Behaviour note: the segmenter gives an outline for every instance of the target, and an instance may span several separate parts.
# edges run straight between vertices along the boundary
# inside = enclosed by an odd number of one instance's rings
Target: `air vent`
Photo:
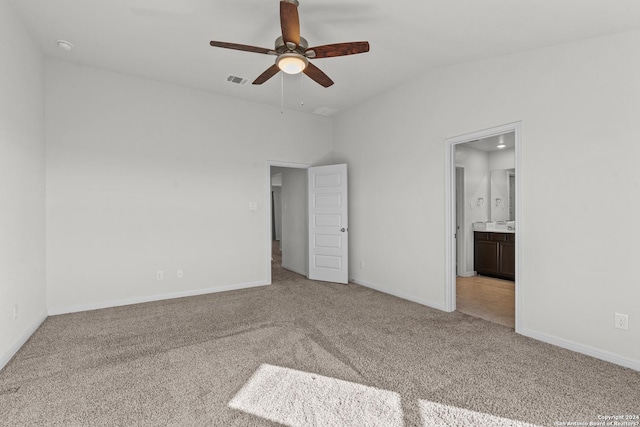
[[[232,83],[239,84],[243,85],[246,84],[247,81],[248,80],[241,77],[230,75],[227,77],[227,81]]]
[[[314,114],[325,116],[329,116],[334,114],[340,110],[324,106],[320,107],[313,111]]]

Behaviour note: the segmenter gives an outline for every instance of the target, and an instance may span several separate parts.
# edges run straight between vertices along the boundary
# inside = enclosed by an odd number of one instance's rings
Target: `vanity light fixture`
[[[496,147],[499,149],[501,149],[506,147],[506,146],[505,144],[501,144]]]

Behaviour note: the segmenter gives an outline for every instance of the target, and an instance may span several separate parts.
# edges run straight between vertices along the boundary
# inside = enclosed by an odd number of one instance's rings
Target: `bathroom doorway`
[[[447,227],[449,234],[447,249],[446,306],[449,311],[456,310],[519,330],[518,312],[519,300],[518,278],[520,258],[518,232],[520,225],[517,219],[520,213],[518,207],[519,200],[520,124],[515,123],[453,138],[447,139]]]

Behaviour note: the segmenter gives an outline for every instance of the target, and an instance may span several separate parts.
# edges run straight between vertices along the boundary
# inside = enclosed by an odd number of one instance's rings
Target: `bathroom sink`
[[[500,221],[495,223],[495,230],[498,231],[515,231],[515,221]]]
[[[511,232],[515,232],[515,221],[488,221],[484,222],[473,222],[473,231],[492,231]]]
[[[486,222],[474,222],[473,225],[473,230],[480,231],[495,231],[496,229],[496,222],[488,221]]]

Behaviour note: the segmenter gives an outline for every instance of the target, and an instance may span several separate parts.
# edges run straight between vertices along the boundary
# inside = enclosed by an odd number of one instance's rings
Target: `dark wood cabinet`
[[[515,233],[509,233],[474,231],[474,267],[478,274],[510,280],[515,280]]]

